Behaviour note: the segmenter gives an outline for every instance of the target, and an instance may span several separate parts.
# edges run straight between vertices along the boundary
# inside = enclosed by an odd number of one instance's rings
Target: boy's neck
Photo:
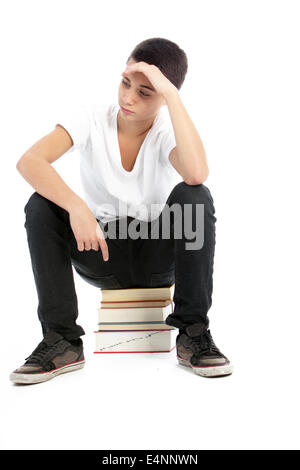
[[[118,112],[117,118],[117,122],[118,132],[129,137],[136,138],[137,138],[142,136],[149,131],[152,126],[155,119],[155,117],[148,120],[137,122],[133,122],[122,118],[120,110]]]

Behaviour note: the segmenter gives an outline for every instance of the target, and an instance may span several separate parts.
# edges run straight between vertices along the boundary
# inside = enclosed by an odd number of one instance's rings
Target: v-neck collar
[[[114,135],[116,144],[116,154],[118,161],[118,165],[123,174],[128,176],[133,175],[136,173],[140,164],[140,156],[144,146],[149,137],[149,134],[153,132],[153,129],[158,119],[160,113],[160,109],[155,118],[151,127],[147,133],[141,145],[132,170],[128,171],[123,167],[119,142],[118,135],[118,124],[117,120],[118,112],[120,109],[119,105],[115,105],[113,120]]]

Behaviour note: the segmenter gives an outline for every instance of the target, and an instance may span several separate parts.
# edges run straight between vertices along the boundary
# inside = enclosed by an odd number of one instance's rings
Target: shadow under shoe
[[[233,367],[229,360],[217,347],[214,342],[209,329],[202,323],[196,323],[181,330],[176,340],[177,357],[179,364],[189,367],[191,367],[196,374],[206,377],[218,377],[232,374],[233,370]]]
[[[46,333],[44,338],[30,356],[26,358],[24,365],[13,371],[10,375],[10,380],[17,384],[31,384],[43,382],[53,378],[58,375],[80,369],[85,365],[83,350],[83,344],[81,338],[71,342],[67,341],[63,336],[53,331],[50,331]]]

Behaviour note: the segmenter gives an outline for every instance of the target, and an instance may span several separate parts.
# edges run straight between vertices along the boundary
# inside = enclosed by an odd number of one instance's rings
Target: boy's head
[[[133,50],[128,58],[126,63],[128,63],[131,58],[136,62],[142,61],[151,64],[156,65],[160,70],[179,91],[184,81],[188,67],[187,57],[184,51],[175,43],[163,38],[150,38],[139,43]]]
[[[179,91],[184,81],[188,66],[186,54],[175,43],[163,38],[152,38],[143,41],[137,45],[128,57],[126,64],[129,64],[142,61],[151,64],[156,65],[160,70]],[[153,89],[153,86],[145,75],[139,72],[135,72],[130,77],[122,78],[119,88],[119,102],[120,106],[131,111],[133,114],[125,114],[122,111],[122,116],[127,119],[137,121],[150,119],[155,117],[160,107],[165,104],[165,99]]]

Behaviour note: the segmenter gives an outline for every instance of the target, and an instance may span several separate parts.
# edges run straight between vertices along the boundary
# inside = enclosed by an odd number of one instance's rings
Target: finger
[[[98,251],[99,247],[98,240],[94,241],[92,241],[92,249],[96,251]]]
[[[150,68],[153,68],[152,65],[142,61],[139,62],[134,64],[127,65],[127,73],[133,73],[134,71],[143,73],[147,72]]]
[[[102,240],[105,241],[105,236],[98,223],[96,226],[96,236],[98,240]]]
[[[102,252],[103,257],[104,261],[107,261],[109,259],[109,255],[108,248],[107,244],[105,240],[105,236],[99,225],[100,224],[97,224],[96,229],[96,233],[98,240],[99,245]]]
[[[103,240],[99,240],[100,250],[101,248],[102,254],[104,261],[108,261],[109,257],[109,253],[107,243]]]
[[[83,251],[84,249],[84,245],[83,241],[79,241],[77,244],[78,249],[79,251]]]
[[[87,250],[87,251],[91,250],[91,242],[87,241],[83,244],[85,245],[85,250]]]

